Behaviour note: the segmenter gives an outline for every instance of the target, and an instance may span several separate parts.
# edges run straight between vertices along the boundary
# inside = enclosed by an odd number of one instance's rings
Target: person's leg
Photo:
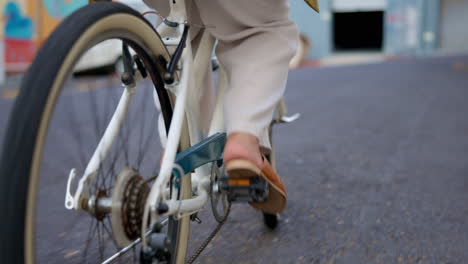
[[[296,25],[289,20],[289,9],[287,0],[253,0],[213,0],[209,1],[201,0],[196,1],[203,23],[211,26],[207,28],[219,41],[216,52],[220,63],[227,73],[228,89],[225,95],[225,118],[228,135],[228,140],[225,150],[224,159],[245,158],[260,166],[262,162],[258,146],[270,147],[268,132],[267,128],[271,121],[275,107],[283,95],[287,79],[289,62],[293,55],[296,48],[298,35]]]
[[[190,107],[199,107],[198,111],[200,112],[199,120],[201,124],[202,133],[207,135],[211,119],[211,115],[213,111],[212,107],[214,103],[214,90],[212,78],[211,65],[210,65],[203,79],[204,85],[200,95],[199,101],[204,103],[202,104]],[[203,34],[205,29],[201,28],[202,22],[196,5],[191,1],[186,1],[188,20],[192,26],[190,29],[190,36],[193,54],[197,52]],[[145,0],[144,2],[159,12],[162,16],[166,17],[169,15],[170,7],[168,1]],[[161,113],[160,113],[158,123],[158,127],[161,144],[165,149],[167,139],[166,130]],[[155,94],[155,104],[160,112],[159,100]]]
[[[195,0],[203,23],[210,26],[206,28],[219,41],[216,52],[221,66],[225,71],[227,76],[227,88],[224,100],[225,119],[228,138],[224,153],[225,168],[230,178],[260,176],[269,183],[269,189],[267,201],[260,203],[250,203],[256,208],[264,212],[272,214],[282,212],[286,206],[286,189],[281,179],[268,162],[262,159],[259,146],[270,147],[268,128],[276,106],[283,95],[287,79],[289,62],[296,50],[298,35],[296,25],[289,20],[289,9],[287,0],[212,0]]]

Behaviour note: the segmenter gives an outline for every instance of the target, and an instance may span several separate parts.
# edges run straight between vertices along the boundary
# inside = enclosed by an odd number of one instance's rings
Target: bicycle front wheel
[[[158,139],[158,116],[154,98],[158,98],[165,127],[169,127],[172,116],[172,97],[164,88],[162,77],[164,62],[169,59],[168,52],[152,26],[137,12],[122,4],[107,2],[92,4],[82,8],[66,19],[44,44],[23,80],[20,94],[14,106],[5,138],[0,166],[0,238],[0,259],[5,263],[103,263],[119,253],[128,253],[116,259],[126,263],[138,262],[138,249],[134,247],[127,251],[121,251],[124,247],[139,241],[143,210],[151,179],[158,172],[162,148]],[[96,172],[96,177],[90,186],[91,197],[82,212],[65,210],[64,203],[68,177],[73,169],[79,179],[83,174],[125,93],[131,98],[125,108],[126,118],[122,122],[106,154],[98,153],[101,163]],[[116,46],[120,49],[124,45],[128,45],[130,54],[134,55],[142,75],[148,74],[150,80],[142,81],[130,90],[122,87],[119,78],[99,77],[76,77],[77,72],[83,70],[83,58],[96,59]],[[177,221],[169,217],[164,231],[172,239],[170,263],[180,263],[184,261],[187,245],[189,221],[187,217]],[[185,181],[174,195],[184,198],[191,197],[190,181]]]

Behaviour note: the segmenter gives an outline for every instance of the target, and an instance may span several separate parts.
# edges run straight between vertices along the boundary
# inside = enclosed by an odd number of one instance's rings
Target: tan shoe
[[[285,186],[280,177],[274,170],[266,158],[263,158],[263,163],[261,168],[258,168],[253,162],[246,160],[236,159],[228,161],[225,164],[226,171],[230,178],[238,178],[261,177],[269,183],[269,192],[267,200],[265,202],[257,203],[248,203],[253,207],[265,213],[274,214],[280,213],[286,209],[287,194]]]

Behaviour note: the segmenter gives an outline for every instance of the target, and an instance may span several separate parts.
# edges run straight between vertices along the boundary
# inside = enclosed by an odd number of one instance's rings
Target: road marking
[[[457,61],[459,62],[454,62],[452,66],[453,69],[459,71],[464,71],[468,72],[468,64],[463,62]]]
[[[13,99],[17,97],[19,93],[19,89],[10,89],[2,91],[2,98],[5,99]]]
[[[73,250],[75,251],[70,251],[65,254],[64,257],[66,259],[72,258],[73,257],[79,254],[81,252],[78,250]]]

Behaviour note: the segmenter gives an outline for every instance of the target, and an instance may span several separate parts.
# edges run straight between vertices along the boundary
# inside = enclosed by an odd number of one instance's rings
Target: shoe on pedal
[[[251,206],[265,213],[272,214],[281,213],[286,207],[286,202],[287,194],[285,186],[280,177],[274,170],[266,158],[263,158],[263,163],[260,169],[252,162],[247,160],[237,159],[230,160],[225,163],[225,168],[229,178],[227,180],[227,185],[231,187],[231,190],[237,190],[238,196],[237,198],[242,198],[242,190],[250,190],[243,194],[249,196],[253,199],[247,200]],[[262,194],[266,196],[262,200]]]

